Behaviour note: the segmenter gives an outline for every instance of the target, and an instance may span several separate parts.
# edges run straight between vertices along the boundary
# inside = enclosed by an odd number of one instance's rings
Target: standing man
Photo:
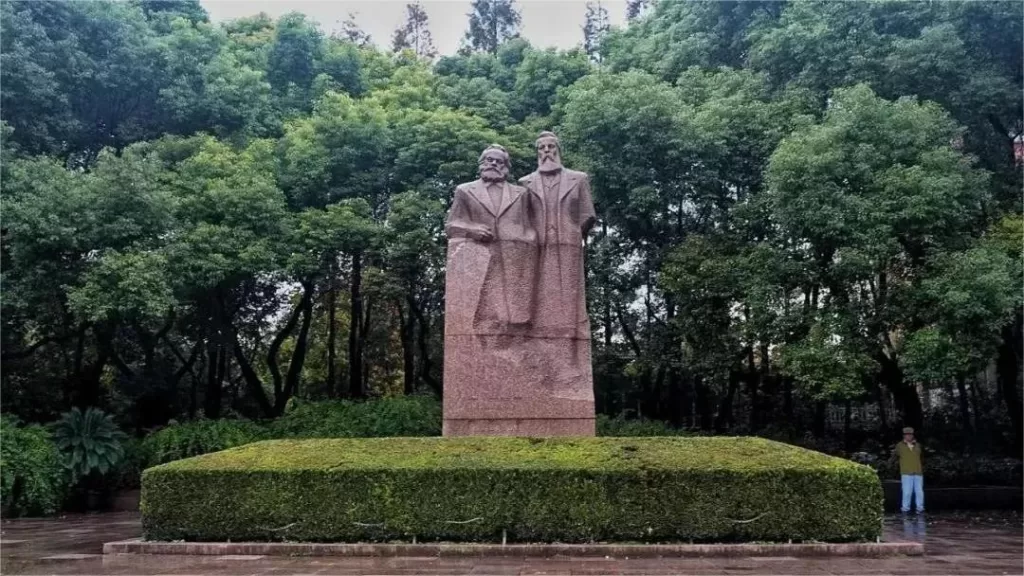
[[[914,496],[917,514],[924,513],[922,449],[920,443],[916,441],[913,428],[906,426],[903,430],[903,440],[896,445],[894,456],[898,457],[901,477],[902,493],[901,512],[905,514],[910,512],[911,506],[911,496]]]
[[[493,143],[479,157],[480,179],[457,186],[445,229],[449,242],[449,257],[456,269],[449,277],[459,282],[459,292],[457,316],[466,316],[466,324],[455,329],[471,330],[473,334],[503,334],[529,324],[533,306],[534,279],[537,259],[537,235],[524,197],[525,189],[507,182],[511,161],[504,147]]]
[[[589,357],[590,326],[586,308],[583,257],[583,239],[597,220],[587,174],[565,168],[562,164],[560,142],[555,134],[544,130],[536,141],[538,170],[520,179],[530,193],[538,219],[538,235],[541,245],[537,305],[539,312],[535,326],[536,333],[542,337],[571,338],[586,342],[588,362],[586,366],[576,366],[590,374]]]

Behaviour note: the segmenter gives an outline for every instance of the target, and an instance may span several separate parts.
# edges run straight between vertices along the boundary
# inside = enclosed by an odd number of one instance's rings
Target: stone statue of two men
[[[479,180],[457,186],[445,229],[449,239],[446,280],[444,435],[591,436],[595,434],[589,320],[586,312],[582,240],[596,220],[587,174],[562,167],[560,142],[552,132],[542,132],[536,142],[538,169],[511,185],[507,180],[510,164],[508,152],[498,145],[489,146],[479,158]]]

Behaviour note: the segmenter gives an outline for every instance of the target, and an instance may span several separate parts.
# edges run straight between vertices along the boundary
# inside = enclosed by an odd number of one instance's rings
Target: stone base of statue
[[[499,240],[486,243],[456,238],[449,243],[446,291],[443,428],[444,436],[491,435],[524,436],[595,436],[595,418],[588,320],[575,286],[568,292],[549,285],[537,287],[533,273],[517,273],[512,268],[543,271],[544,260],[581,261],[580,247],[570,259],[566,245],[534,246],[529,251],[521,244]],[[501,276],[487,271],[501,270]],[[570,273],[571,279],[583,275]]]

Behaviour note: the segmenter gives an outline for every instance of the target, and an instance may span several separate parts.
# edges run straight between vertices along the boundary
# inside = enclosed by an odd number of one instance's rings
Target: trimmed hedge
[[[882,488],[875,472],[869,467],[781,443],[755,438],[477,438],[393,438],[266,441],[150,468],[144,472],[141,508],[145,538],[157,540],[228,541],[376,541],[401,540],[501,541],[504,532],[510,541],[555,542],[624,541],[870,541],[881,534]]]

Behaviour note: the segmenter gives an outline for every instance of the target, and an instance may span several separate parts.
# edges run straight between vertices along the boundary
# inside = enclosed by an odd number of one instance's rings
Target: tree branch
[[[280,370],[278,356],[281,347],[286,339],[293,331],[298,322],[305,298],[305,293],[298,304],[293,310],[288,320],[283,328],[274,338],[268,350],[267,357],[267,363],[273,379],[275,398],[283,392],[283,379]]]
[[[315,286],[311,280],[302,281],[304,292],[298,307],[301,311],[302,321],[289,365],[286,383],[282,400],[287,401],[296,389],[300,378],[307,350],[307,342],[312,316],[312,304]],[[283,409],[283,405],[277,406],[279,410]]]

